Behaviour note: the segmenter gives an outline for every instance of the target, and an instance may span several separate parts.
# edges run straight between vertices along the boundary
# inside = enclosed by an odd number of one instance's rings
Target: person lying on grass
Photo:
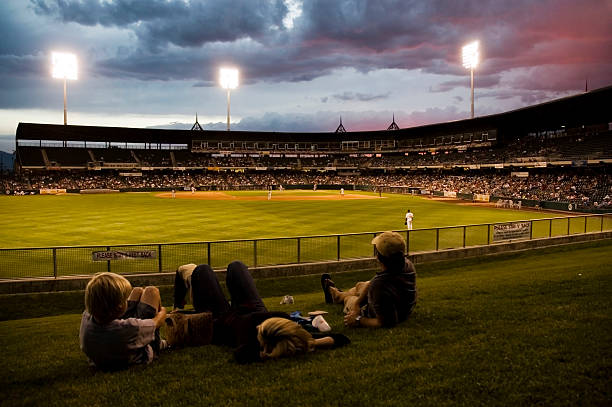
[[[117,274],[105,272],[94,275],[87,285],[85,292],[85,310],[82,315],[79,335],[81,349],[89,359],[90,364],[102,370],[118,370],[134,364],[149,364],[159,353],[160,349],[165,348],[165,341],[161,340],[158,329],[164,322],[166,310],[161,304],[160,293],[156,287],[149,286],[145,288],[138,287],[132,288],[128,280]]]
[[[381,266],[382,271],[376,273],[375,277],[366,282],[358,282],[353,288],[344,292],[335,287],[330,275],[326,273],[321,276],[321,283],[327,303],[336,303],[344,305],[344,322],[346,326],[353,327],[363,326],[372,328],[385,327],[392,327],[408,318],[415,306],[417,297],[416,282],[416,274],[414,266],[406,257],[406,242],[400,234],[388,231],[380,234],[371,241],[375,248],[376,257]]]
[[[340,334],[328,334],[310,333],[290,319],[289,315],[283,312],[269,312],[258,293],[253,279],[246,265],[238,260],[227,265],[226,284],[231,297],[231,302],[227,301],[214,272],[210,266],[190,264],[179,267],[175,279],[174,313],[185,307],[185,296],[189,292],[196,313],[212,312],[212,344],[235,346],[234,356],[237,363],[247,363],[307,353],[319,348],[334,348],[346,345],[351,341],[345,336]]]

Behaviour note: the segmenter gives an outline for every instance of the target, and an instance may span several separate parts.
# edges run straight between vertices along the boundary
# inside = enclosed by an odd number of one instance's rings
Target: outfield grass
[[[0,322],[0,345],[3,350],[0,394],[3,406],[24,405],[110,405],[117,406],[150,405],[311,406],[360,405],[377,406],[436,405],[610,405],[612,401],[612,326],[609,310],[612,305],[612,276],[609,263],[612,242],[606,241],[476,259],[417,265],[419,300],[411,319],[390,330],[344,329],[340,307],[324,303],[317,276],[256,281],[269,309],[289,311],[330,310],[327,320],[336,332],[346,333],[353,343],[345,348],[289,359],[245,366],[232,363],[230,349],[213,345],[164,353],[154,364],[112,374],[91,372],[78,346],[79,307],[76,294],[4,296],[2,308],[15,318],[21,318],[30,301],[35,301],[40,312],[47,313],[59,303],[58,316],[34,317],[28,310],[26,318]],[[340,287],[345,289],[356,279],[367,279],[372,273],[341,273],[333,276]],[[281,296],[292,293],[297,301],[292,306],[279,306]],[[170,305],[169,288],[163,288],[164,302]]]
[[[83,195],[0,197],[0,210],[9,215],[0,218],[0,248],[39,247],[73,245],[103,245],[98,248],[71,249],[14,251],[0,250],[0,278],[46,276],[94,273],[107,270],[107,262],[91,262],[91,251],[111,249],[116,250],[158,250],[157,244],[126,247],[121,244],[232,240],[222,243],[163,246],[161,253],[161,271],[171,271],[184,262],[209,263],[216,268],[222,267],[232,260],[241,259],[250,266],[331,260],[340,259],[371,256],[371,234],[338,238],[330,237],[258,241],[256,248],[252,241],[238,242],[233,240],[245,239],[369,232],[403,228],[405,210],[409,208],[415,213],[414,229],[551,217],[560,214],[526,210],[512,210],[459,205],[411,196],[391,195],[368,200],[294,201],[272,201],[165,199],[157,197],[152,193],[124,193],[107,195]],[[409,239],[410,252],[460,247],[464,244],[462,227],[441,230],[438,236],[435,230],[413,230]],[[584,223],[584,219],[545,221],[533,222],[533,238],[563,234],[580,232],[612,228],[612,218],[607,218],[602,226],[598,217]],[[111,270],[119,273],[150,272],[159,271],[159,260],[112,261]],[[487,244],[487,226],[465,229],[465,246]],[[330,195],[330,191],[285,191],[276,195]],[[227,192],[239,197],[262,196],[262,191]]]
[[[463,206],[411,196],[388,194],[383,199],[314,201],[267,201],[167,199],[155,197],[155,193],[121,193],[121,194],[0,197],[0,213],[4,214],[0,220],[0,248],[61,246],[66,245],[105,245],[224,240],[331,234],[403,229],[404,216],[408,208],[415,212],[414,229],[559,216],[545,211],[515,210],[503,210],[487,207]],[[259,191],[228,192],[237,196],[260,195],[266,193]],[[306,195],[330,193],[302,191]],[[284,191],[293,195],[300,192]]]

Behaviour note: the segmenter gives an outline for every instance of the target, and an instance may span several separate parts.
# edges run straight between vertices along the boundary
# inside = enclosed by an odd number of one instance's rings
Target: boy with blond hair
[[[127,279],[117,274],[107,272],[94,275],[87,285],[85,292],[85,303],[86,309],[83,313],[79,332],[80,346],[89,359],[90,364],[102,370],[114,370],[128,367],[133,364],[149,364],[165,345],[159,336],[159,327],[164,323],[166,311],[161,302],[159,291],[156,287],[149,286],[145,288],[137,287],[133,288]]]

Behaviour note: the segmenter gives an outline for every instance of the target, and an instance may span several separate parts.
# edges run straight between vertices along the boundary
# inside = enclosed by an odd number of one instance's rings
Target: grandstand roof
[[[566,127],[577,127],[583,125],[612,122],[612,86],[611,86],[503,113],[469,119],[394,130],[368,131],[337,133],[330,132],[314,133],[232,131],[205,130],[201,131],[91,126],[19,123],[16,134],[17,146],[19,140],[36,140],[109,142],[165,144],[191,144],[191,140],[228,140],[255,141],[310,142],[400,139],[410,139],[497,129],[499,138],[511,138],[516,134],[528,131],[551,130]]]

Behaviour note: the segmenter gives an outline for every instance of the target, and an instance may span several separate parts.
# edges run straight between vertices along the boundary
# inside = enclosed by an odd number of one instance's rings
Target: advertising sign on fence
[[[62,189],[54,188],[43,188],[39,190],[39,194],[44,195],[66,194],[66,189],[60,188]]]
[[[493,224],[493,241],[513,240],[520,239],[529,239],[531,232],[531,222],[525,221],[527,222],[517,222],[498,224]]]
[[[474,194],[473,197],[475,201],[480,202],[489,202],[490,200],[490,195],[488,194]]]
[[[92,252],[92,260],[95,261],[123,260],[130,259],[157,259],[157,251],[153,250],[142,250],[140,251],[102,251]]]

